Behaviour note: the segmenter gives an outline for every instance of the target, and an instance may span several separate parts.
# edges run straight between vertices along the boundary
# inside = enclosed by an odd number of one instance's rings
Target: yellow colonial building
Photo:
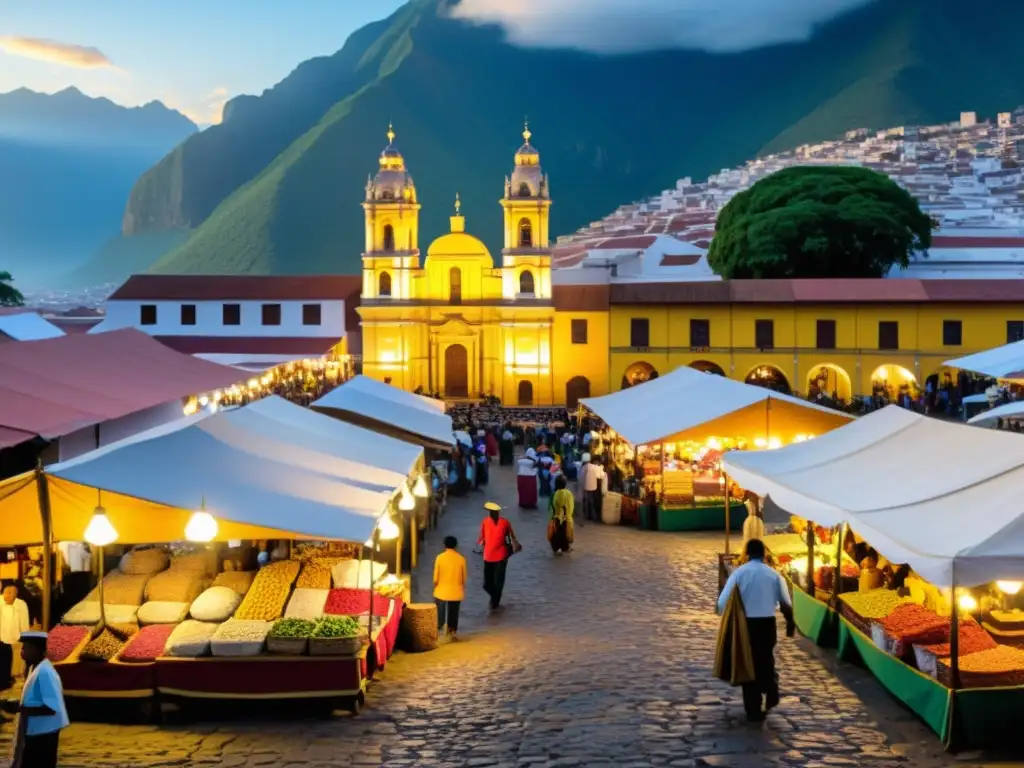
[[[430,243],[421,268],[418,225],[419,204],[414,182],[394,142],[395,134],[389,127],[388,144],[380,156],[377,175],[368,180],[364,202],[366,239],[363,257],[363,286],[360,309],[364,373],[408,390],[440,393],[450,399],[494,394],[506,402],[550,404],[562,401],[565,392],[557,391],[553,365],[555,314],[552,293],[549,230],[550,189],[528,129],[523,132],[524,143],[514,155],[514,169],[506,179],[500,204],[504,218],[505,245],[498,265],[482,241],[467,232],[457,195],[449,232]]]
[[[449,231],[431,242],[421,263],[418,222],[420,205],[414,183],[389,127],[387,145],[365,190],[365,245],[360,306],[363,373],[399,387],[459,399],[496,395],[504,404],[574,404],[579,398],[604,394],[686,365],[803,395],[820,393],[843,400],[884,390],[892,398],[924,388],[928,378],[945,379],[942,361],[1024,338],[1024,280],[863,279],[855,280],[720,280],[708,269],[703,252],[685,253],[686,245],[671,237],[645,235],[610,238],[553,264],[549,226],[550,186],[527,128],[499,202],[504,222],[504,246],[498,264],[481,241],[468,232],[457,195]]]

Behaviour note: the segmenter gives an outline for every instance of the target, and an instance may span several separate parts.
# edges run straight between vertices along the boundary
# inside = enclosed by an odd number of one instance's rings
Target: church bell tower
[[[524,298],[551,299],[549,226],[550,192],[548,177],[541,169],[539,152],[530,142],[532,134],[527,123],[522,134],[524,143],[515,154],[513,174],[505,179],[504,196],[500,203],[504,210],[503,297],[507,299]]]

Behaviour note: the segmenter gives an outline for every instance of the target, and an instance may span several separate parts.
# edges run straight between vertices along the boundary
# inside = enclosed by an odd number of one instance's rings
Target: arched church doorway
[[[533,405],[533,384],[529,381],[524,380],[519,382],[518,389],[518,405],[523,406],[529,406]]]
[[[573,409],[577,407],[580,400],[586,398],[590,397],[590,382],[586,377],[578,376],[568,380],[566,387],[566,401],[568,409]]]
[[[447,347],[445,351],[445,397],[468,397],[468,356],[466,348],[460,344],[452,344]]]

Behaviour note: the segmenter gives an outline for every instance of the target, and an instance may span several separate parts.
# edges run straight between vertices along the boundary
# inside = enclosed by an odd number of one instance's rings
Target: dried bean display
[[[217,624],[192,620],[186,620],[175,627],[168,639],[165,648],[165,655],[190,658],[208,655],[210,650],[210,640],[217,628]]]
[[[242,601],[242,595],[230,587],[224,586],[212,586],[206,590],[193,601],[189,610],[192,618],[202,621],[217,622],[222,622],[227,620],[235,613]]]
[[[85,661],[108,661],[119,653],[126,641],[109,629],[104,629],[99,635],[87,643],[79,655],[79,659]]]
[[[853,592],[841,594],[839,599],[847,604],[857,615],[867,619],[881,619],[889,615],[897,606],[907,602],[906,598],[900,597],[895,591],[883,589],[875,589],[864,592]]]
[[[308,559],[303,565],[301,572],[296,582],[296,588],[319,589],[330,590],[332,583],[332,570],[338,563],[342,562],[342,558],[325,558]]]
[[[162,656],[168,639],[175,629],[175,625],[167,624],[145,626],[127,643],[118,658],[119,661],[127,663],[143,663],[153,661]]]
[[[47,640],[47,656],[52,663],[58,663],[66,660],[81,643],[90,630],[85,626],[78,625],[74,626],[61,624],[55,627],[49,632]]]
[[[324,614],[335,615],[357,615],[369,612],[370,600],[370,593],[368,589],[353,589],[337,588],[330,591],[324,610]],[[389,600],[381,596],[376,596],[374,600],[374,616],[386,616],[390,612]]]
[[[261,569],[235,615],[236,619],[271,621],[281,617],[290,593],[292,584],[298,575],[300,565],[297,561],[287,560],[269,564]]]
[[[211,638],[211,651],[214,656],[253,656],[258,655],[262,652],[267,635],[272,627],[272,623],[268,621],[231,619],[221,624]]]

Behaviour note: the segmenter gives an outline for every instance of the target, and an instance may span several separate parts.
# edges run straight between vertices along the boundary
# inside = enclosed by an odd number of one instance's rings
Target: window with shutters
[[[710,321],[706,319],[690,319],[690,348],[710,348]]]
[[[588,324],[586,319],[571,319],[571,344],[588,344]]]

